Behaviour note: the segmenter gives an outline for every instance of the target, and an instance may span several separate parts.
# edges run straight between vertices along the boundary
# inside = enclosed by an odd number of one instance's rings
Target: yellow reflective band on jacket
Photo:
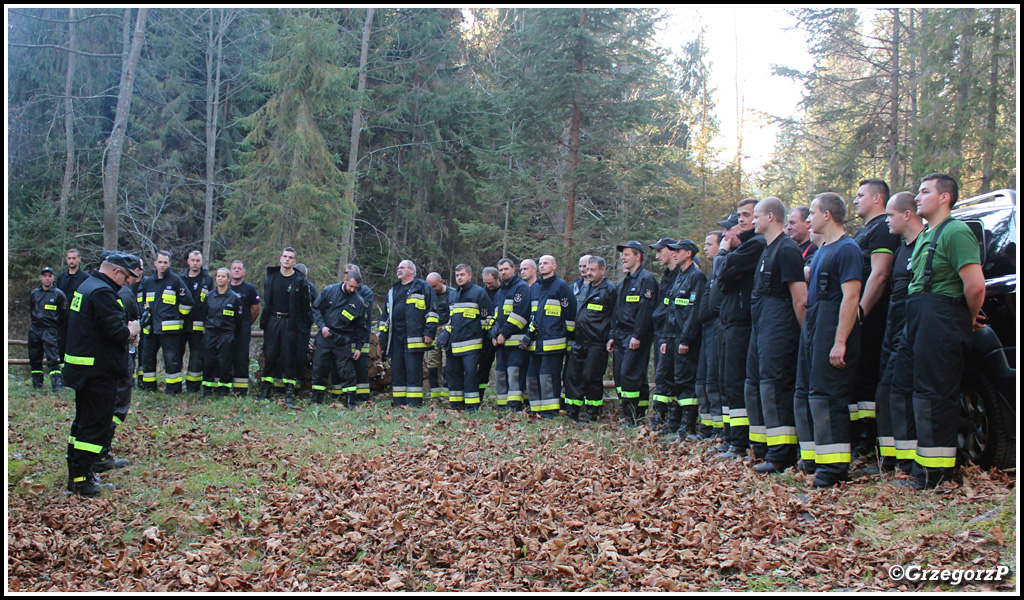
[[[482,340],[477,339],[463,342],[452,343],[452,354],[460,354],[475,350],[482,350]]]
[[[117,416],[115,414],[112,418],[113,423],[117,425],[121,425],[123,424],[123,420]]]
[[[224,309],[221,313],[225,316],[231,317],[235,316],[235,312],[232,310],[228,309]]]
[[[505,315],[509,315],[512,313],[514,306],[514,302],[510,299],[505,300],[502,308]]]
[[[640,300],[640,296],[638,295],[633,295],[631,296],[627,296],[626,299],[627,302],[632,303],[639,302]]]
[[[162,302],[166,304],[177,304],[177,298],[176,294],[167,292],[163,292],[161,295]]]
[[[508,321],[517,327],[517,328],[522,329],[527,325],[527,320],[521,316],[515,313],[508,314]]]
[[[688,306],[689,304],[689,298],[677,298],[674,300],[674,304],[680,306]]]
[[[69,308],[73,311],[79,312],[81,304],[83,298],[82,294],[77,291],[73,293],[73,298]]]
[[[53,310],[53,311],[57,310],[57,305],[47,304],[45,305],[44,306],[44,310]]]
[[[586,308],[589,310],[600,312],[604,310],[604,307],[601,305],[591,303],[587,303]]]
[[[350,313],[346,310],[343,310],[341,315],[350,321],[354,320],[355,316]]]
[[[86,357],[76,356],[65,354],[65,363],[70,364],[84,366],[93,366],[95,363],[95,357]]]
[[[118,297],[117,302],[121,307],[123,309],[125,308],[123,302],[121,298],[119,298]]]
[[[425,299],[410,297],[406,299],[406,304],[413,304],[416,309],[422,310],[426,310],[426,304]]]
[[[548,316],[561,317],[561,305],[545,305],[544,310],[544,314]]]

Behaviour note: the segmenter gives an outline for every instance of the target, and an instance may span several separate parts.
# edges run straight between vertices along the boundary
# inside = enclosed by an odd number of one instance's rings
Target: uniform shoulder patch
[[[644,292],[644,296],[648,299],[652,298],[653,294],[653,290],[649,288]]]
[[[521,293],[519,294],[515,294],[514,298],[514,302],[518,303],[522,301],[523,297]]]
[[[562,308],[563,307],[568,307],[569,300],[568,298],[564,298],[560,300]]]

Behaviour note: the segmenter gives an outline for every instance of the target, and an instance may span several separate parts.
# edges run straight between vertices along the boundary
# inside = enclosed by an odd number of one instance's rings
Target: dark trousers
[[[420,352],[413,352],[408,350],[405,341],[393,340],[391,350],[391,367],[393,398],[391,406],[423,406],[423,366],[424,354]]]
[[[491,369],[494,364],[496,356],[496,349],[492,344],[490,339],[485,334],[478,364],[477,373],[477,380],[481,399],[482,399],[490,378]]]
[[[202,354],[204,358],[204,362],[202,370],[203,376],[203,386],[211,389],[230,390],[233,386],[233,353],[234,331],[207,330],[204,334]]]
[[[675,403],[677,399],[677,388],[675,376],[675,364],[677,357],[678,342],[676,338],[659,336],[655,340],[654,347],[655,365],[655,387],[653,399],[656,409],[660,406]],[[662,353],[662,345],[666,346],[665,353]],[[659,409],[659,413],[664,412]]]
[[[57,325],[57,353],[58,359],[62,364],[65,354],[68,329],[68,321],[65,320]],[[68,298],[69,302],[72,298]]]
[[[706,436],[710,436],[716,431],[721,431],[723,426],[722,413],[722,404],[719,385],[717,349],[717,334],[718,320],[714,319],[702,325],[702,340],[697,367],[697,374],[695,384],[695,392],[698,398],[701,424],[701,433]]]
[[[289,319],[271,316],[264,331],[264,374],[263,378],[264,386],[274,385],[276,380],[281,380],[282,383],[296,385],[299,377],[296,371],[295,366],[298,362],[295,356],[297,349],[297,332]]]
[[[583,343],[577,342],[567,354],[566,359],[564,386],[566,404],[570,406],[590,406],[599,407],[603,406],[603,378],[607,368],[608,354],[605,344],[600,342],[590,343]]]
[[[534,353],[530,356],[529,369],[527,373],[527,391],[532,412],[546,418],[557,414],[560,408],[562,386],[561,377],[564,355],[563,351],[554,353],[540,354]]]
[[[796,379],[796,363],[793,359],[798,353],[801,329],[797,321],[790,301],[777,298],[758,298],[752,305],[753,324],[750,347],[756,350],[759,385],[759,411],[763,416],[767,449],[766,460],[775,464],[787,466],[796,463],[798,451],[798,439],[793,407]],[[751,441],[755,437],[751,425]],[[754,408],[748,404],[748,413]]]
[[[762,459],[767,455],[767,441],[764,415],[762,409],[760,393],[760,383],[759,360],[757,348],[757,332],[752,328],[748,343],[745,367],[744,390],[744,404],[749,423],[748,432],[748,439],[755,458]]]
[[[859,321],[855,323],[846,343],[845,367],[841,369],[831,366],[830,355],[839,321],[839,302],[819,301],[807,310],[800,346],[794,409],[801,459],[817,470],[816,481],[832,483],[846,478],[851,457],[850,416],[849,408],[859,360],[860,338]]]
[[[919,293],[908,296],[906,311],[906,324],[896,355],[891,397],[894,418],[893,423],[898,458],[909,457],[909,452],[903,442],[915,442],[912,473],[919,484],[931,487],[951,478],[956,463],[957,431],[960,419],[959,388],[964,369],[964,363],[972,329],[970,315],[965,303],[932,293]],[[896,415],[908,416],[905,432],[897,428]]]
[[[117,427],[123,424],[127,417],[131,403],[132,389],[135,385],[135,354],[130,352],[127,356],[127,372],[131,375],[127,378],[119,379],[116,386],[116,399],[114,405],[112,418],[109,425],[109,429],[105,444],[100,456],[101,459],[110,455],[112,442]]]
[[[906,304],[905,299],[891,302],[888,308],[888,315],[879,364],[880,377],[876,394],[876,416],[879,466],[885,471],[892,471],[897,466],[897,455],[894,434],[894,419],[899,418],[894,414],[890,396],[895,364],[895,357],[906,320]],[[901,419],[901,431],[907,431],[906,414]]]
[[[355,362],[355,373],[357,385],[356,395],[358,401],[363,402],[370,400],[369,371],[369,367],[370,347],[368,343],[361,348],[360,357]]]
[[[204,331],[197,331],[193,330],[194,322],[190,320],[185,320],[183,331],[180,335],[180,346],[179,355],[184,359],[186,347],[189,351],[189,359],[185,371],[185,382],[186,390],[190,392],[198,392],[202,384],[205,361],[203,352],[204,344]]]
[[[446,351],[445,378],[448,386],[449,406],[456,409],[476,410],[479,406],[481,398],[478,380],[478,370],[481,350],[471,350],[457,354],[451,351]]]
[[[44,371],[43,362],[44,356],[46,361],[46,367],[51,377],[61,373],[61,364],[58,352],[58,329],[30,326],[28,337],[28,351],[30,367],[34,378],[37,374],[41,384]]]
[[[497,403],[499,407],[507,406],[515,410],[521,408],[525,397],[529,355],[526,351],[514,346],[501,346],[496,348],[496,362],[495,377],[497,397]]]
[[[860,361],[854,391],[855,408],[851,403],[851,418],[854,422],[853,427],[853,440],[855,452],[866,454],[875,446],[877,410],[876,401],[877,390],[880,379],[880,360],[886,327],[886,308],[889,303],[889,294],[886,293],[870,313],[863,319],[861,329]]]
[[[162,334],[149,334],[143,346],[141,359],[143,375],[143,382],[139,389],[155,390],[157,378],[157,355],[158,351],[162,352],[166,376],[166,392],[173,394],[181,391],[183,378],[180,350],[180,333],[164,333]]]
[[[232,388],[238,394],[243,396],[248,393],[249,383],[249,354],[251,338],[251,323],[243,322],[242,326],[234,338],[232,346],[232,369],[233,373]]]
[[[92,472],[92,466],[99,458],[105,448],[109,447],[109,438],[117,394],[117,380],[107,377],[96,377],[85,380],[76,390],[75,397],[76,411],[69,436],[67,458],[71,478],[76,481],[84,481]]]
[[[640,347],[636,350],[629,349],[629,342],[632,336],[625,336],[616,340],[613,350],[613,374],[619,398],[622,405],[624,416],[628,422],[632,423],[645,413],[649,404],[650,394],[648,367],[653,338],[640,341]]]
[[[325,338],[321,332],[317,334],[312,365],[312,391],[317,392],[325,392],[333,372],[338,378],[336,383],[342,395],[357,392],[356,367],[351,341],[343,336],[333,335],[329,338]]]
[[[747,412],[744,394],[746,375],[746,367],[751,327],[750,323],[721,324],[718,340],[721,350],[721,376],[720,384],[723,394],[723,414],[728,407],[729,421],[729,444],[744,453],[749,446],[749,428],[750,422]]]

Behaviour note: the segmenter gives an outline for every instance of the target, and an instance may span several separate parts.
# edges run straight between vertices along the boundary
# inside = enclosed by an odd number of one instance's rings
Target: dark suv
[[[951,215],[968,225],[979,240],[981,261],[986,281],[986,296],[982,310],[989,326],[974,333],[961,386],[962,417],[958,437],[961,459],[972,461],[985,468],[1011,469],[1015,467],[1017,402],[1016,389],[1016,345],[1017,333],[1016,302],[1017,274],[1016,261],[1017,247],[1016,192],[1012,190],[1001,190],[957,202]]]

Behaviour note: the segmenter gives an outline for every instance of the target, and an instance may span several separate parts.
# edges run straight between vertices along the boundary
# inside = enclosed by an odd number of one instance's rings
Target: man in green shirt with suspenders
[[[906,324],[895,359],[891,401],[896,409],[903,408],[913,424],[906,440],[895,439],[897,460],[912,461],[911,472],[915,479],[907,484],[914,489],[930,488],[951,479],[956,460],[959,413],[959,385],[963,372],[967,346],[973,329],[983,328],[977,317],[985,297],[985,281],[980,262],[978,240],[965,224],[950,217],[950,213],[958,198],[958,183],[947,174],[937,173],[923,177],[916,199],[918,214],[929,222],[929,227],[919,235],[911,260],[913,272],[906,303]]]

